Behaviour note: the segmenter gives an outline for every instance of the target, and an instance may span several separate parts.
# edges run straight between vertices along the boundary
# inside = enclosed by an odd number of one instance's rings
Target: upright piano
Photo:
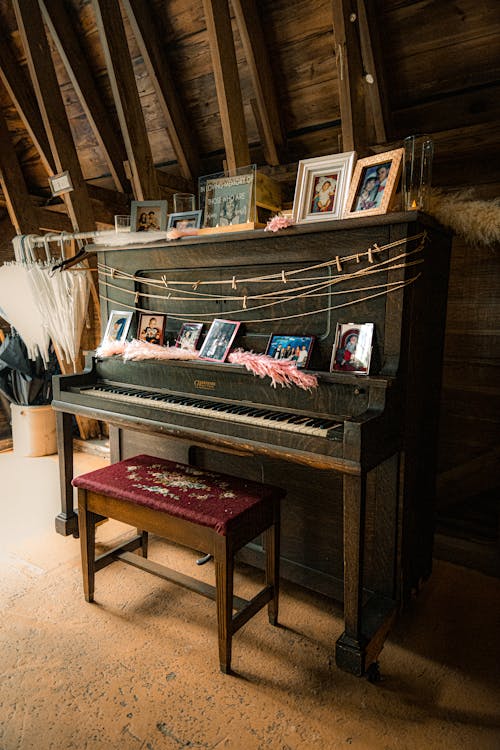
[[[166,314],[166,340],[172,344],[183,322],[203,322],[205,334],[213,318],[241,321],[234,347],[264,353],[271,334],[310,335],[316,337],[308,370],[317,376],[317,388],[273,387],[269,379],[257,377],[240,365],[210,361],[125,361],[121,356],[89,357],[83,373],[55,377],[53,406],[56,410],[62,503],[55,527],[61,535],[78,534],[78,521],[73,502],[73,414],[108,422],[112,462],[145,452],[285,487],[287,494],[282,510],[282,576],[343,603],[344,632],[336,640],[336,664],[357,676],[372,668],[401,604],[430,575],[432,561],[433,511],[440,387],[451,237],[432,219],[416,211],[295,226],[275,233],[260,230],[207,235],[181,240],[116,247],[96,244],[103,330],[111,310]],[[369,375],[330,370],[337,323],[374,323],[374,337]],[[264,564],[260,539],[243,550],[242,560],[257,566]]]

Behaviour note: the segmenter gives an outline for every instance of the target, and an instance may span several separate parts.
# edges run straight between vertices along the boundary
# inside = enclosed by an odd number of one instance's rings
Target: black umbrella
[[[52,350],[48,368],[44,366],[42,358],[38,356],[35,361],[29,358],[25,344],[18,333],[14,332],[5,338],[4,342],[0,345],[0,390],[10,402],[22,405],[40,405],[50,403],[52,397],[51,384],[51,379],[57,368],[57,362]]]

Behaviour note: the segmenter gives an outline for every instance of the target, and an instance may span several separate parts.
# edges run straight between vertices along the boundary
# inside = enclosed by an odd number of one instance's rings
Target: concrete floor
[[[383,681],[376,685],[337,670],[333,657],[334,644],[342,629],[338,605],[290,584],[283,584],[279,628],[270,627],[264,612],[256,616],[235,637],[233,645],[235,676],[223,676],[218,670],[214,605],[210,601],[118,563],[97,574],[95,604],[86,604],[81,593],[78,541],[57,535],[52,528],[59,506],[57,457],[21,458],[11,452],[0,454],[1,506],[0,543],[0,607],[0,750],[178,750],[183,747],[216,750],[332,750],[349,746],[363,750],[498,750],[500,746],[500,589],[499,580],[437,560],[431,581],[400,617],[380,657]],[[152,540],[150,557],[211,581],[213,571],[210,564],[199,569],[194,563],[197,553]],[[236,591],[246,597],[260,585],[260,573],[242,565],[236,577]],[[127,532],[125,526],[109,521],[98,529],[102,546]],[[76,453],[78,473],[104,465],[102,457]]]

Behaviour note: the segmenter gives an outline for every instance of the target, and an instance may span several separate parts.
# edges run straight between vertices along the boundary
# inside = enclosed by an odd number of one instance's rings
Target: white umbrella
[[[90,290],[89,271],[81,266],[75,266],[70,270],[60,270],[53,271],[53,264],[32,264],[29,268],[28,274],[37,302],[41,319],[60,356],[73,365],[73,369],[77,370],[77,362],[80,346],[81,335],[87,309]]]
[[[0,269],[0,314],[19,334],[25,343],[30,359],[35,360],[39,353],[47,366],[49,359],[49,350],[50,340],[48,332],[41,317],[39,305],[34,291],[29,279],[28,267],[26,263],[13,262],[4,264]]]

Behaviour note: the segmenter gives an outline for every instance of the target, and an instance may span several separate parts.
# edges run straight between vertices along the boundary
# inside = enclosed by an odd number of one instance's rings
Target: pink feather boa
[[[268,376],[271,380],[271,386],[276,387],[279,383],[282,387],[286,386],[295,385],[305,390],[309,390],[317,387],[318,383],[317,376],[298,369],[294,362],[287,360],[275,360],[274,358],[264,354],[257,354],[253,352],[246,352],[240,349],[229,354],[228,358],[231,363],[243,365],[248,370],[254,374],[262,378]]]
[[[244,351],[239,349],[229,354],[228,361],[234,364],[242,365],[253,374],[262,378],[268,376],[273,387],[279,385],[288,387],[295,385],[304,390],[309,390],[318,386],[317,376],[298,369],[294,362],[287,360],[277,360],[267,355]],[[103,342],[96,352],[97,357],[106,357],[121,355],[124,360],[143,360],[147,359],[168,360],[196,360],[199,356],[199,352],[173,346],[163,347],[134,339],[129,342],[119,342],[113,341]]]
[[[96,351],[97,357],[108,357],[116,355],[121,355],[124,360],[142,360],[147,359],[170,360],[190,360],[198,358],[198,352],[189,350],[179,347],[172,346],[164,347],[134,339],[128,342],[104,341]]]

